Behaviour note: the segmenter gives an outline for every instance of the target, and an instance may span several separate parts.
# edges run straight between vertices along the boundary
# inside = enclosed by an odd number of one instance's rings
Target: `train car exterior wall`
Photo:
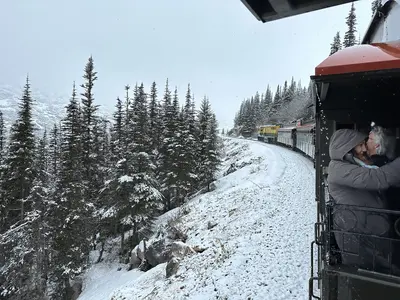
[[[296,148],[312,158],[316,157],[315,156],[315,146],[313,143],[314,138],[314,134],[310,132],[297,132]]]

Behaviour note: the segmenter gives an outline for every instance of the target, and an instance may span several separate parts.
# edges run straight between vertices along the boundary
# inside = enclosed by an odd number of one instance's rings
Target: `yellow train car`
[[[279,125],[262,125],[264,126],[260,126],[258,130],[258,140],[270,143],[275,143],[277,139],[278,133],[278,131],[280,127]]]

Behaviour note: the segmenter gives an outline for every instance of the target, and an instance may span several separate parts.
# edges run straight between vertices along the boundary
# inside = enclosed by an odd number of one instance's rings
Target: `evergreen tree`
[[[6,141],[5,134],[5,129],[3,117],[3,114],[0,110],[0,182],[4,179],[4,175],[5,167],[4,163],[5,155],[5,145]],[[3,187],[1,183],[0,184],[0,233],[3,232],[3,228],[5,224],[6,220],[7,206],[5,200],[5,195],[2,189]]]
[[[348,27],[348,29],[345,34],[344,37],[343,45],[345,48],[350,47],[357,44],[356,37],[356,32],[357,32],[356,28],[357,22],[356,20],[355,7],[353,2],[348,16],[346,19],[346,23]]]
[[[174,157],[173,153],[174,137],[176,130],[175,130],[178,118],[173,106],[172,101],[171,91],[169,89],[168,80],[167,78],[163,100],[162,109],[163,119],[163,141],[161,149],[161,155],[160,159],[162,163],[159,175],[161,186],[161,190],[164,196],[164,210],[167,211],[172,209],[172,204],[171,199],[174,195],[174,180],[173,175],[170,171],[173,169]]]
[[[49,172],[54,182],[58,177],[61,165],[61,133],[59,128],[55,123],[51,133],[49,148]]]
[[[105,185],[101,193],[102,197],[109,200],[102,215],[102,222],[109,224],[115,228],[114,232],[121,234],[121,248],[120,255],[123,251],[124,239],[124,227],[126,220],[130,213],[130,197],[132,190],[129,174],[129,158],[130,152],[128,150],[128,129],[130,129],[129,118],[131,114],[129,110],[130,103],[129,92],[130,87],[128,85],[124,87],[126,92],[125,104],[118,98],[113,118],[114,118],[113,126],[111,130],[111,147],[112,151],[111,162],[111,168],[110,180],[106,181]],[[102,229],[102,237],[106,237],[113,232],[110,227],[110,231]]]
[[[0,261],[4,262],[0,271],[0,294],[8,299],[43,299],[46,283],[46,258],[45,249],[46,245],[45,236],[44,210],[47,190],[43,173],[47,172],[45,162],[46,150],[45,146],[46,140],[44,136],[37,153],[36,151],[32,118],[32,109],[33,101],[31,96],[29,80],[27,78],[19,108],[18,117],[11,129],[9,153],[6,162],[2,180],[3,186],[2,190],[5,201],[6,222],[1,229],[4,233],[0,235]],[[13,226],[11,230],[6,231],[11,224]]]
[[[382,6],[382,0],[373,0],[371,5],[372,15],[373,16],[378,9]]]
[[[103,184],[109,176],[110,161],[111,157],[109,129],[109,122],[106,118],[98,118],[96,124],[94,128],[94,140],[92,148],[93,153],[95,153],[96,160],[95,163],[95,169],[96,173],[93,179],[94,187],[95,191],[99,191],[103,186]],[[94,198],[97,208],[101,208],[105,202]]]
[[[158,160],[159,153],[162,142],[162,128],[163,130],[161,115],[161,108],[159,103],[157,100],[157,89],[156,84],[157,83],[153,82],[151,88],[150,94],[149,96],[150,100],[149,107],[149,129],[151,133],[150,135],[151,143],[150,141],[153,158],[153,162],[157,162]]]
[[[129,159],[130,175],[132,179],[133,192],[130,196],[130,210],[131,223],[136,230],[139,223],[145,221],[154,211],[158,206],[161,199],[161,195],[157,189],[158,185],[155,179],[154,170],[154,166],[151,162],[151,158],[149,154],[151,150],[150,146],[150,140],[148,128],[147,97],[142,83],[137,89],[132,105],[132,110],[131,137],[132,139],[129,145],[130,150]]]
[[[286,106],[290,101],[290,97],[288,84],[286,80],[285,81],[283,87],[282,95],[281,100],[281,106]]]
[[[293,101],[296,95],[296,80],[295,82],[293,75],[291,81],[291,82],[288,89],[288,100],[287,102],[289,103]]]
[[[272,92],[269,85],[268,84],[262,103],[261,102],[261,107],[263,119],[262,123],[267,123],[269,119],[270,115],[273,98]]]
[[[341,39],[340,36],[340,32],[338,31],[335,36],[331,45],[330,55],[331,55],[342,49]]]
[[[254,110],[255,120],[256,125],[261,125],[262,123],[262,119],[263,119],[262,115],[261,104],[261,99],[260,95],[257,91],[254,97]]]
[[[270,120],[272,121],[276,121],[276,115],[279,111],[282,105],[283,93],[282,93],[280,85],[278,85],[275,93],[273,102],[271,106],[270,116]]]
[[[6,142],[6,135],[4,122],[3,115],[2,111],[0,111],[0,163],[2,166],[3,162]]]
[[[206,173],[206,183],[209,189],[210,183],[216,179],[215,177],[218,167],[221,162],[219,155],[218,148],[218,138],[217,131],[218,125],[215,114],[213,112],[209,121],[208,136],[208,155]]]
[[[208,181],[207,175],[208,175],[207,169],[208,167],[208,149],[209,125],[211,117],[211,111],[210,104],[207,98],[208,97],[204,97],[201,103],[200,108],[198,114],[198,124],[199,128],[198,129],[199,135],[198,144],[199,142],[197,156],[198,160],[197,173],[199,177],[199,184],[202,185],[206,184]]]
[[[50,181],[49,174],[49,170],[48,155],[49,153],[46,130],[40,140],[36,151],[35,162],[36,177],[30,194],[28,198],[32,205],[32,211],[28,214],[31,222],[32,237],[33,258],[31,272],[32,288],[30,294],[30,298],[40,299],[44,299],[47,293],[47,279],[49,274],[50,244],[51,238],[55,228],[50,226],[50,215],[54,212],[52,211],[53,203],[49,186]]]
[[[83,150],[83,140],[85,137],[84,132],[83,121],[76,94],[75,86],[74,86],[70,102],[66,108],[66,116],[62,121],[62,141],[61,148],[62,152],[61,161],[61,168],[56,190],[56,202],[55,213],[52,222],[59,225],[60,220],[64,220],[54,236],[53,248],[55,252],[52,264],[52,278],[55,282],[55,287],[53,299],[69,299],[72,292],[70,285],[70,279],[79,274],[86,268],[90,245],[90,239],[91,233],[88,228],[91,221],[92,205],[86,202],[84,196],[84,183],[82,180],[85,175],[84,171],[86,166],[82,164],[86,154]]]
[[[209,100],[205,97],[202,102],[200,108],[198,115],[199,137],[199,147],[197,155],[199,163],[198,164],[198,173],[200,181],[201,186],[206,186],[210,189],[210,184],[215,178],[215,174],[218,166],[220,162],[217,149],[217,129],[218,125],[214,114],[211,110]]]
[[[95,203],[99,189],[98,178],[99,173],[98,169],[96,148],[96,131],[99,122],[97,114],[98,106],[94,104],[94,95],[93,90],[94,84],[97,79],[97,73],[94,69],[93,57],[89,57],[87,64],[86,64],[83,77],[85,81],[81,86],[84,90],[81,94],[82,98],[82,145],[83,155],[82,164],[84,168],[83,179],[86,187],[85,198],[88,203]]]
[[[113,115],[114,121],[111,131],[111,142],[112,162],[116,162],[117,161],[121,158],[123,151],[123,142],[125,134],[124,133],[124,111],[123,104],[120,98],[118,96],[116,106],[116,110]]]
[[[180,164],[178,179],[178,185],[181,189],[182,197],[179,201],[183,201],[184,196],[194,191],[197,175],[195,174],[196,166],[196,119],[194,106],[194,102],[191,95],[190,83],[187,90],[185,104],[182,112],[179,144],[183,146],[182,153],[178,160]]]
[[[3,201],[5,201],[7,218],[7,224],[11,225],[19,220],[23,220],[28,212],[31,210],[32,203],[27,199],[31,191],[33,181],[35,177],[35,171],[33,167],[34,163],[35,148],[34,127],[32,117],[32,109],[33,101],[30,89],[29,79],[27,78],[20,104],[19,105],[18,118],[11,128],[8,156],[5,162],[5,169],[3,175],[4,177],[2,181],[4,196]]]

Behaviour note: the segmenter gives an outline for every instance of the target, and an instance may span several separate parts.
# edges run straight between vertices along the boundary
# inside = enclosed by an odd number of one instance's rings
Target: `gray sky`
[[[162,92],[167,76],[173,89],[177,85],[182,103],[189,82],[198,104],[204,94],[208,95],[221,126],[230,126],[242,100],[258,91],[263,92],[269,83],[274,92],[277,84],[281,84],[293,76],[306,85],[317,64],[327,57],[334,34],[339,30],[342,38],[346,29],[345,20],[351,5],[344,5],[264,24],[256,20],[239,0],[112,0],[74,0],[64,1],[42,0],[3,1],[0,13],[0,83],[21,86],[28,72],[33,86],[44,92],[69,96],[73,81],[82,82],[83,67],[92,53],[99,79],[95,88],[95,97],[99,104],[114,107],[116,96],[124,96],[124,84],[133,85],[137,82],[143,82],[148,89],[152,81],[156,81]],[[371,20],[371,0],[356,1],[357,28],[361,38]]]

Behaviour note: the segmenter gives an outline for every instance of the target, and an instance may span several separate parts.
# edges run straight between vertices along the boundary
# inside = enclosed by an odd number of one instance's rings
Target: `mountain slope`
[[[32,97],[34,101],[33,112],[33,117],[36,128],[40,131],[45,129],[50,130],[55,124],[59,124],[60,120],[64,117],[65,107],[68,104],[69,98],[45,94],[32,88]],[[18,105],[22,96],[22,90],[8,85],[0,85],[0,109],[3,113],[4,120],[6,128],[10,127],[17,117]],[[101,107],[100,114],[110,119],[110,113],[105,109]]]
[[[204,252],[190,255],[183,259],[176,275],[166,279],[165,270],[166,264],[161,264],[145,273],[134,270],[128,272],[123,269],[117,272],[119,265],[108,260],[93,266],[86,275],[84,290],[79,299],[83,300],[170,299],[256,299],[291,300],[308,299],[308,283],[310,264],[309,248],[313,235],[313,226],[315,215],[314,179],[315,173],[311,162],[299,154],[280,147],[247,140],[224,139],[226,155],[221,172],[214,191],[195,197],[180,209],[176,209],[160,217],[157,224],[158,229],[173,221],[188,233],[187,244],[207,249]],[[234,163],[239,169],[226,176],[222,175]]]

